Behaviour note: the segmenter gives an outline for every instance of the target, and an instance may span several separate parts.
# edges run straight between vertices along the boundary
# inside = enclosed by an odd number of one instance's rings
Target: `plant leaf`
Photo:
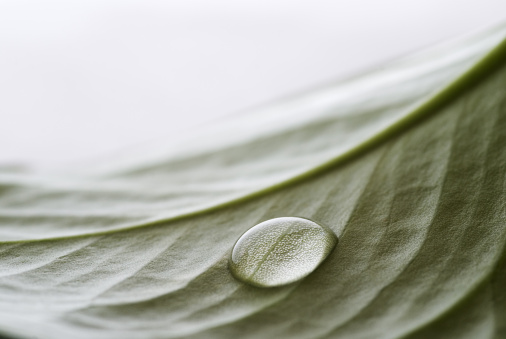
[[[234,118],[169,148],[161,144],[118,158],[57,173],[1,173],[0,184],[0,328],[13,335],[46,338],[422,338],[501,338],[506,332],[506,254],[506,193],[506,64],[506,26],[408,59],[375,72]],[[283,216],[302,216],[330,226],[340,239],[338,247],[316,271],[301,281],[282,287],[261,290],[233,279],[226,265],[234,241],[250,227],[263,220]]]

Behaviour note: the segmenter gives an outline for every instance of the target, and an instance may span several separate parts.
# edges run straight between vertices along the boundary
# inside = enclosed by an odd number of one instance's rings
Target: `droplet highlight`
[[[337,236],[327,227],[305,218],[295,217],[282,217],[268,220],[254,226],[247,231],[238,239],[233,248],[229,263],[229,267],[234,277],[246,283],[259,287],[272,287],[284,285],[297,281],[307,276],[317,268],[333,250],[338,241]]]

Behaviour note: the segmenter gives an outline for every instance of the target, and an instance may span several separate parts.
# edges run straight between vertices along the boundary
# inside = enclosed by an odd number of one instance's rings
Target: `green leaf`
[[[356,78],[238,116],[189,136],[179,144],[168,146],[163,142],[103,161],[57,172],[0,172],[0,330],[15,336],[45,338],[480,338],[504,338],[506,332],[506,44],[504,26],[468,40],[439,47]],[[327,225],[339,236],[339,244],[322,265],[306,278],[287,286],[265,289],[249,286],[234,279],[228,269],[228,258],[236,239],[250,227],[269,218],[298,215]]]

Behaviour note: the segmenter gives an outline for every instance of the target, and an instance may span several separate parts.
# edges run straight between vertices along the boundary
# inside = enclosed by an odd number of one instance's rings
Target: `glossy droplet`
[[[238,279],[249,284],[260,287],[273,287],[292,283],[308,275],[320,265],[335,247],[338,240],[336,235],[329,229],[310,220],[297,217],[283,217],[269,220],[261,223],[251,228],[238,239],[232,251],[229,267],[233,275]]]

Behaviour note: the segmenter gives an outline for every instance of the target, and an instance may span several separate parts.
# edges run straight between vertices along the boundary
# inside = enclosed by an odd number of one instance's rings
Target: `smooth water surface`
[[[238,279],[249,284],[260,287],[273,287],[292,283],[306,276],[312,272],[321,264],[334,248],[338,241],[337,236],[328,228],[310,220],[297,217],[282,217],[265,221],[251,228],[240,237],[234,247],[230,259],[230,269],[233,275]]]

